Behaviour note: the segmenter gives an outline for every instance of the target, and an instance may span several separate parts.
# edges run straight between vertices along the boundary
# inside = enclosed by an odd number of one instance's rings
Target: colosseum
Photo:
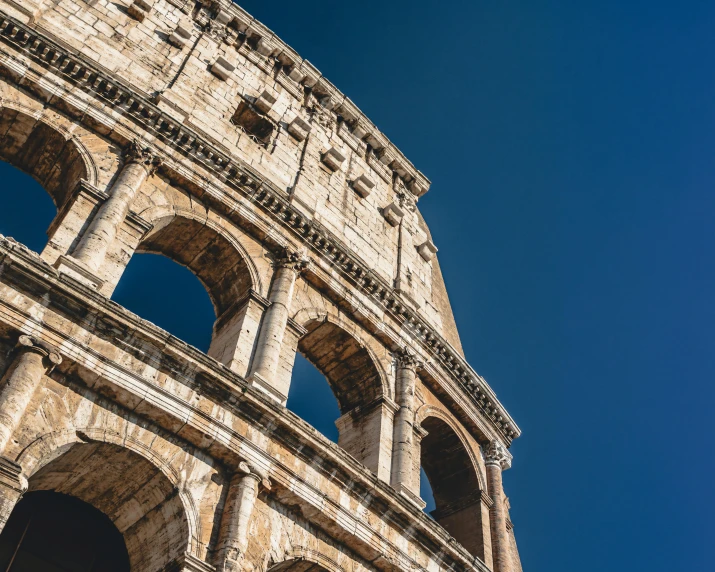
[[[431,236],[416,204],[431,183],[345,95],[263,24],[228,0],[0,0],[0,158],[38,181],[57,206],[46,245],[38,254],[11,238],[0,238],[0,565],[5,570],[134,572],[189,571],[437,571],[522,572],[501,473],[511,466],[510,444],[521,432],[485,381],[465,360]],[[158,253],[191,270],[204,286],[216,311],[210,347],[205,354],[111,300],[133,253]],[[285,407],[297,353],[323,373],[341,409],[335,444]],[[427,515],[419,488],[421,469],[429,477],[436,509]]]

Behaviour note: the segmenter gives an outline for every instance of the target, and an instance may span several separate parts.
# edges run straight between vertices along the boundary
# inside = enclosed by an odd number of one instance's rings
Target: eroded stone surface
[[[237,6],[227,2],[47,0],[35,3],[0,0],[0,158],[37,178],[59,209],[40,255],[7,238],[0,245],[0,528],[24,490],[50,490],[73,495],[105,513],[124,536],[133,571],[186,570],[521,570],[500,476],[511,460],[507,448],[520,431],[483,380],[465,363],[432,240],[416,204],[430,182],[315,68]],[[207,356],[108,300],[134,252],[160,253],[191,269],[204,284],[217,313],[211,346]],[[297,351],[324,373],[341,407],[337,447],[284,408]],[[420,511],[419,467],[431,478],[437,504],[433,521]]]

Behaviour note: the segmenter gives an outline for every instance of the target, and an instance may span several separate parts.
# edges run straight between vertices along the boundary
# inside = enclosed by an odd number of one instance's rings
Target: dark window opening
[[[232,123],[242,128],[257,143],[265,145],[269,143],[274,129],[274,124],[254,109],[249,103],[242,101],[231,119]]]

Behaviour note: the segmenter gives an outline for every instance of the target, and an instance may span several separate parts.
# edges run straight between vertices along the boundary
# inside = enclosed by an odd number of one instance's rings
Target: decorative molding
[[[490,443],[484,452],[485,464],[488,465],[494,465],[498,466],[503,470],[508,470],[511,466],[512,460],[512,456],[504,446],[499,442],[495,440]]]
[[[133,120],[168,146],[210,171],[224,184],[240,191],[337,268],[345,278],[369,295],[409,332],[443,367],[444,372],[460,385],[508,446],[521,432],[488,385],[437,331],[405,303],[394,289],[372,271],[317,221],[305,219],[303,214],[289,202],[286,193],[264,178],[246,163],[210,142],[189,127],[179,122],[117,79],[110,77],[95,64],[76,54],[70,52],[55,42],[0,11],[0,41],[10,45],[65,80],[97,98],[106,106],[120,110],[126,118]]]

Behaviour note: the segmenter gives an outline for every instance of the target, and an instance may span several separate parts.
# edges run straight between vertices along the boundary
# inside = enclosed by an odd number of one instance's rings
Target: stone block
[[[193,26],[191,22],[187,19],[183,19],[171,34],[168,40],[174,47],[182,48],[186,46],[191,37]]]
[[[345,160],[344,155],[336,148],[332,147],[327,151],[323,154],[321,160],[327,167],[333,171],[338,171]]]
[[[364,198],[368,196],[376,184],[367,176],[363,174],[356,178],[352,183],[353,188],[360,196]]]
[[[383,216],[391,226],[395,227],[399,225],[401,220],[404,215],[404,211],[394,201],[387,206],[383,210]]]
[[[211,67],[210,70],[213,74],[225,82],[235,69],[235,65],[224,56],[218,56],[218,57]]]
[[[431,261],[434,257],[438,250],[432,241],[428,239],[417,247],[418,252],[422,258],[426,261]]]
[[[154,0],[134,0],[133,2],[127,9],[128,14],[138,21],[142,22],[145,18],[150,12],[154,4]]]
[[[254,104],[261,112],[267,113],[272,107],[275,103],[277,99],[276,95],[273,94],[267,90],[264,90],[255,100]]]
[[[288,125],[288,132],[295,138],[299,141],[303,141],[307,137],[311,130],[311,125],[309,124],[299,116],[296,116]]]

